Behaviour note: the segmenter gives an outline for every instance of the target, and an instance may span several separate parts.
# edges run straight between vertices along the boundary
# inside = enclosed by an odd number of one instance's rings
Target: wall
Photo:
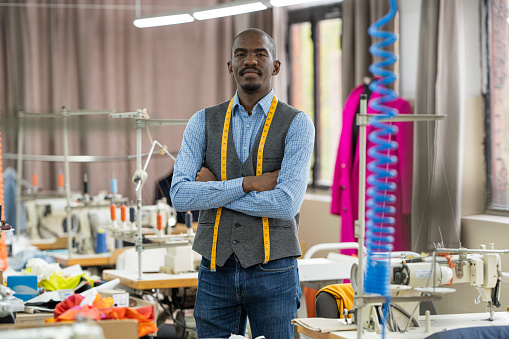
[[[301,208],[301,216],[299,230],[299,238],[303,252],[312,246],[321,243],[328,243],[339,242],[340,228],[340,216],[330,214],[330,194],[322,192],[307,192],[304,202]],[[315,257],[326,256],[327,253],[317,252]]]

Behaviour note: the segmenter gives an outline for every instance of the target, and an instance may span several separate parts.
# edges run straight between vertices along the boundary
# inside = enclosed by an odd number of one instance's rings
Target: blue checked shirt
[[[239,178],[225,181],[195,182],[196,174],[201,168],[205,155],[205,110],[201,110],[192,116],[188,123],[184,133],[181,148],[176,159],[170,193],[173,205],[178,211],[201,210],[223,207],[253,216],[286,219],[291,219],[297,214],[303,201],[308,181],[311,157],[314,144],[314,126],[309,116],[301,111],[295,118],[289,128],[285,141],[285,153],[275,189],[271,191],[244,193],[242,186],[243,178]],[[274,95],[273,90],[257,103],[253,109],[251,117],[240,103],[236,92],[232,109],[232,133],[236,150],[242,164],[246,160],[258,134],[262,128],[269,110]]]

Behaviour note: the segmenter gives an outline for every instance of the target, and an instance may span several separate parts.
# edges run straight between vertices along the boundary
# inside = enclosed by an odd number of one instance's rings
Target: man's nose
[[[246,57],[245,61],[244,59],[244,65],[248,66],[252,65],[256,65],[258,64],[256,56],[252,55],[253,54],[249,54]]]

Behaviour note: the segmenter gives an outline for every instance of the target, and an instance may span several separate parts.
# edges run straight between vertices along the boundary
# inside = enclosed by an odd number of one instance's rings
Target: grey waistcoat
[[[264,262],[264,254],[262,218],[250,216],[223,207],[218,230],[218,237],[216,253],[216,262],[217,266],[223,266],[232,253],[236,255],[243,267],[247,267]],[[284,154],[285,138],[291,123],[299,111],[279,100],[265,143],[263,157],[263,173],[276,171],[280,169]],[[205,109],[205,120],[206,152],[204,165],[220,180],[220,165],[221,141],[225,118],[229,101],[221,104]],[[270,250],[270,261],[292,256],[300,256],[301,252],[298,239],[299,213],[292,220],[269,218]],[[248,176],[254,176],[256,172],[256,157],[261,135],[261,130],[258,134],[250,154],[244,164],[241,163],[236,151],[230,125],[227,149],[227,180]],[[201,210],[193,249],[206,258],[211,259],[213,232],[217,209]]]

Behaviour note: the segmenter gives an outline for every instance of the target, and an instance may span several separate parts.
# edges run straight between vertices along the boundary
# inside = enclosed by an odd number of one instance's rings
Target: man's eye
[[[245,56],[245,53],[239,53],[235,55],[237,56],[235,57],[241,57]]]
[[[258,53],[257,56],[265,57],[267,55],[264,53]]]

